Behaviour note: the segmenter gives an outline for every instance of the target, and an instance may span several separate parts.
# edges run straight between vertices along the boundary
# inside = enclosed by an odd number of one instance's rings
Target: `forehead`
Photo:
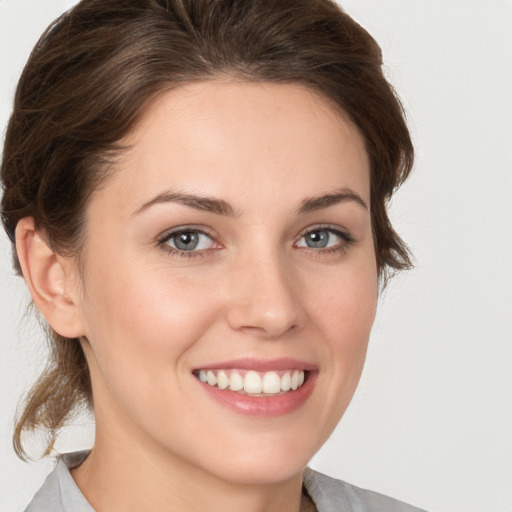
[[[120,156],[114,177],[111,192],[126,204],[134,204],[167,188],[178,187],[181,191],[225,197],[240,201],[251,196],[275,194],[276,199],[286,200],[286,190],[291,193],[312,195],[343,187],[353,188],[369,202],[369,165],[363,138],[353,124],[323,96],[301,85],[212,81],[194,83],[163,93],[152,102],[129,135],[121,142],[129,148]]]

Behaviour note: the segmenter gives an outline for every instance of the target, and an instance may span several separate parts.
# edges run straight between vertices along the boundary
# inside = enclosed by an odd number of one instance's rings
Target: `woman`
[[[36,47],[21,77],[6,137],[2,166],[2,219],[15,248],[15,266],[23,275],[35,303],[50,327],[53,351],[51,364],[31,392],[15,431],[15,449],[23,456],[22,431],[45,428],[49,434],[48,454],[59,431],[81,403],[94,410],[97,437],[91,452],[64,455],[27,510],[246,510],[251,511],[414,510],[407,505],[304,469],[344,414],[360,377],[375,311],[379,279],[410,264],[406,248],[389,223],[385,204],[411,171],[413,150],[398,100],[382,75],[380,50],[371,37],[330,1],[84,0],[49,28]]]

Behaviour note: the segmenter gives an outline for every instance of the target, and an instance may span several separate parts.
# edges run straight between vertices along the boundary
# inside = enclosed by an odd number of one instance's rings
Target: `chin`
[[[239,484],[260,485],[270,485],[289,480],[302,473],[311,458],[321,446],[311,446],[311,439],[301,442],[292,435],[284,439],[269,440],[267,436],[257,436],[260,438],[254,443],[249,443],[245,448],[241,447],[235,450],[229,448],[223,457],[215,465],[212,472],[224,480]]]
[[[254,461],[237,461],[224,465],[216,469],[217,476],[224,480],[238,484],[245,485],[269,485],[281,483],[289,480],[302,473],[309,460],[305,459],[299,461],[277,460],[266,460],[262,461],[258,459]]]

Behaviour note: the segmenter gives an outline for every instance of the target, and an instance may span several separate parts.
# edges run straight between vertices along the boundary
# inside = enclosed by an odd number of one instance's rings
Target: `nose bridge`
[[[291,265],[286,255],[275,246],[271,248],[261,246],[240,257],[230,283],[230,301],[228,313],[228,322],[233,329],[254,332],[269,338],[276,338],[294,328],[300,327],[304,323],[305,315],[297,288],[298,284]]]

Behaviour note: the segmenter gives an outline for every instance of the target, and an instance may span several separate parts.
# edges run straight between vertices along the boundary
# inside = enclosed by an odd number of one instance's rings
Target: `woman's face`
[[[361,373],[376,306],[377,274],[370,217],[369,161],[359,131],[317,94],[299,86],[205,81],[165,93],[155,101],[126,140],[131,146],[119,159],[114,176],[91,199],[87,212],[84,288],[80,306],[86,354],[91,368],[97,426],[97,441],[126,454],[142,453],[180,465],[183,471],[203,471],[229,481],[261,483],[279,481],[297,474],[330,435],[349,403]]]

